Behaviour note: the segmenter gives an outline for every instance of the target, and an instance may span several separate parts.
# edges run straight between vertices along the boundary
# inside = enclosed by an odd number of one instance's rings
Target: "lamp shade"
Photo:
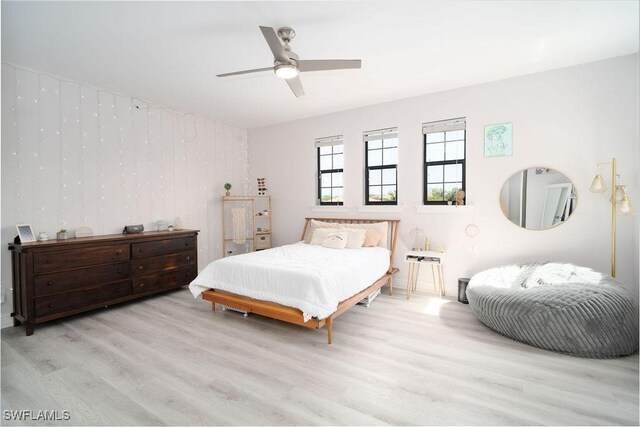
[[[631,209],[630,202],[628,196],[624,195],[618,205],[618,207],[621,213],[626,214],[630,213]]]
[[[594,178],[589,189],[591,192],[596,193],[602,193],[606,191],[604,180],[601,174],[597,174]]]

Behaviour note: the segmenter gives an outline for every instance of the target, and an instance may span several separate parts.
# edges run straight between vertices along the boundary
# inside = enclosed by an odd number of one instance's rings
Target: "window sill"
[[[341,206],[336,206],[328,205],[324,206],[320,205],[314,205],[309,207],[309,210],[313,212],[348,212],[349,208],[343,205]]]
[[[415,207],[417,213],[445,214],[460,214],[471,213],[475,207],[472,205],[465,205],[461,206],[451,205],[416,205]]]
[[[376,213],[399,213],[404,212],[405,206],[403,205],[364,205],[358,207],[358,212],[367,213],[367,212]]]

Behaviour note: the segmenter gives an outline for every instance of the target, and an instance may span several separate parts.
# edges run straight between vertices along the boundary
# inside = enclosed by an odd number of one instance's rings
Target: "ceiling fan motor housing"
[[[283,41],[285,43],[289,43],[296,35],[295,31],[292,28],[288,27],[282,27],[278,29],[277,34]]]

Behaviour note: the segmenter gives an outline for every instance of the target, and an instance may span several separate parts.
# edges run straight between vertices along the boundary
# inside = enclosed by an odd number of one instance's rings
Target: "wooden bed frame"
[[[253,313],[309,328],[319,329],[326,325],[327,329],[328,344],[332,344],[332,330],[333,320],[355,305],[364,298],[387,284],[389,285],[389,294],[392,295],[393,285],[393,276],[399,269],[393,267],[394,252],[398,235],[399,220],[389,219],[359,219],[337,218],[306,218],[301,239],[304,238],[311,220],[342,223],[347,224],[364,224],[382,222],[388,222],[387,246],[390,251],[390,260],[388,272],[371,285],[353,296],[340,302],[335,312],[323,319],[312,318],[305,322],[301,310],[271,302],[254,299],[224,291],[212,289],[202,292],[202,299],[212,302],[212,310],[215,311],[215,304],[217,303],[249,313]]]

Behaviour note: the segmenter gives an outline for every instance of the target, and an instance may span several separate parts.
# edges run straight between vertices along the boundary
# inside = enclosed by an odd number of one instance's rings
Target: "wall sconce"
[[[611,242],[611,276],[615,278],[616,272],[616,220],[618,215],[630,215],[634,212],[626,192],[626,185],[617,185],[617,179],[619,176],[617,173],[617,165],[616,158],[613,158],[611,162],[598,163],[598,167],[604,164],[611,164],[612,169],[611,196],[610,200],[612,211],[612,224],[611,231],[612,235]],[[592,193],[602,193],[606,192],[607,187],[601,174],[596,174],[589,189]]]

